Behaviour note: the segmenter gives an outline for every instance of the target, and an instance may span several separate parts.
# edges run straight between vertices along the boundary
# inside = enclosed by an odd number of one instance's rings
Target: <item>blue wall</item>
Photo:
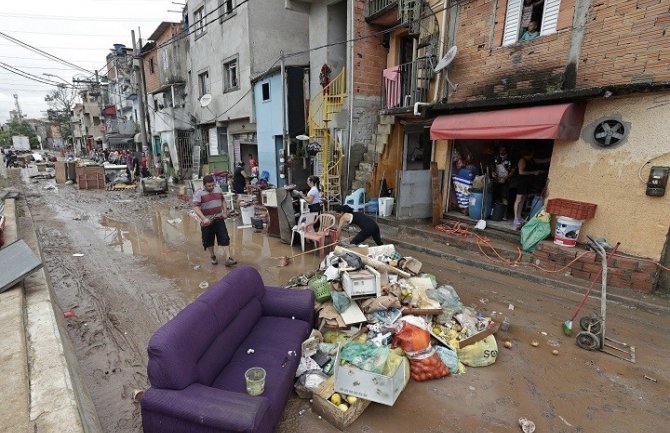
[[[254,88],[257,139],[258,145],[258,152],[259,174],[266,169],[270,174],[270,183],[278,186],[277,160],[275,144],[275,136],[283,134],[283,125],[281,76],[279,72],[274,73],[276,74],[267,77],[255,83]],[[270,97],[269,101],[263,101],[262,85],[266,83],[270,83]]]

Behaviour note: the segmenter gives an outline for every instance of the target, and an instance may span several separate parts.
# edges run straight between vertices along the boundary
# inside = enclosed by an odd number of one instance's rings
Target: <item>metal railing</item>
[[[430,82],[434,74],[433,70],[434,66],[431,58],[419,58],[417,60],[388,68],[383,73],[383,109],[391,109],[412,107],[416,102],[427,102],[429,93]]]
[[[373,16],[378,13],[390,7],[398,4],[398,0],[369,0],[368,5],[367,17]]]

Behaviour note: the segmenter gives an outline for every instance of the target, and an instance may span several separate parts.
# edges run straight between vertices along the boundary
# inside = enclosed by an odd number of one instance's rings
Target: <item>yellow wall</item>
[[[562,142],[557,140],[554,147],[549,176],[549,198],[564,198],[598,204],[594,219],[585,222],[580,233],[580,241],[584,240],[587,234],[597,237],[605,236],[611,244],[621,242],[620,251],[642,257],[647,257],[658,260],[662,254],[670,223],[670,190],[662,197],[650,197],[645,195],[646,183],[651,165],[670,166],[670,93],[652,94],[593,100],[588,102],[581,139],[575,142]],[[629,135],[625,143],[609,149],[595,146],[592,139],[587,137],[590,126],[603,116],[621,115],[621,121],[630,123]],[[664,155],[645,166],[641,173],[644,183],[638,178],[638,171],[645,162],[665,153]]]

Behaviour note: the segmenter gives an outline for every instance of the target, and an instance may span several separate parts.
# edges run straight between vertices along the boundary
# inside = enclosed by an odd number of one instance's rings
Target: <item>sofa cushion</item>
[[[253,329],[235,353],[233,357],[213,383],[212,387],[235,392],[246,393],[244,374],[246,370],[252,367],[263,367],[266,371],[266,379],[264,396],[268,398],[274,422],[278,420],[283,410],[284,405],[292,389],[292,385],[301,354],[301,343],[308,337],[311,330],[311,324],[300,320],[278,317],[261,317]],[[295,356],[288,356],[288,351],[295,351]],[[248,349],[254,349],[254,354],[247,354]]]
[[[168,415],[174,419],[183,420],[185,426],[194,425],[213,428],[217,431],[253,432],[258,430],[261,425],[267,424],[269,405],[268,399],[263,397],[254,397],[207,387],[199,384],[194,384],[182,390],[166,390],[151,388],[147,390],[141,402],[143,414],[152,413]],[[169,427],[175,425],[171,422],[159,426],[161,432],[174,431],[192,431],[193,429],[176,430]],[[148,423],[146,415],[144,423]]]
[[[241,267],[232,271],[179,313],[156,332],[149,341],[149,355],[148,372],[151,385],[159,388],[182,389],[194,382],[209,385],[217,376],[255,324],[261,315],[261,300],[264,294],[265,287],[258,271],[250,267]]]

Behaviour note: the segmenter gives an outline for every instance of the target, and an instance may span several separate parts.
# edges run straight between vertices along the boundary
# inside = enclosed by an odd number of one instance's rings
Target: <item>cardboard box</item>
[[[401,362],[393,376],[387,376],[362,370],[349,365],[340,366],[339,351],[335,363],[335,370],[334,375],[335,381],[334,388],[336,392],[348,395],[352,395],[366,400],[390,406],[393,406],[397,398],[405,387],[409,379],[409,366],[407,358],[403,358]]]
[[[378,271],[367,265],[364,270],[350,272],[344,271],[341,276],[342,287],[346,295],[351,299],[366,297],[377,297],[381,296],[381,277]]]
[[[314,411],[340,430],[344,429],[353,423],[369,405],[370,401],[359,398],[345,413],[328,400],[334,392],[334,377],[331,377],[322,383],[317,392],[313,393],[313,407]]]

